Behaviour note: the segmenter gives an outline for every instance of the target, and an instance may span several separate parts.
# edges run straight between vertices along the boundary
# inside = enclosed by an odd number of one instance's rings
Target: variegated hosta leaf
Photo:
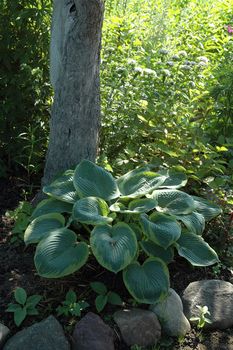
[[[221,208],[217,205],[203,198],[198,197],[196,196],[192,196],[193,199],[195,204],[195,211],[196,211],[204,216],[205,220],[208,221],[212,220],[215,217],[222,213],[222,212]]]
[[[136,214],[148,212],[153,209],[154,209],[157,203],[154,199],[149,198],[145,198],[143,199],[137,199],[133,200],[129,203],[128,208],[122,203],[118,202],[114,203],[110,208],[111,211],[114,211],[129,214]]]
[[[158,203],[156,207],[156,208],[159,212],[168,213],[173,215],[188,214],[194,211],[195,205],[194,201],[192,197],[186,193],[178,190],[166,189],[162,190],[155,190],[152,195],[152,199],[153,197]]]
[[[214,264],[219,261],[216,252],[206,243],[202,237],[197,235],[194,233],[186,231],[183,231],[178,241],[177,242],[177,248],[179,255],[187,259],[192,265],[197,266],[208,266]]]
[[[173,247],[169,247],[166,249],[156,244],[152,241],[141,241],[140,244],[145,253],[149,256],[156,257],[161,259],[167,264],[168,264],[173,260],[174,256],[174,249]]]
[[[73,204],[64,202],[65,201],[60,201],[54,198],[49,198],[51,199],[46,199],[41,201],[34,210],[31,216],[31,219],[34,219],[39,216],[51,213],[70,213],[72,212]]]
[[[101,167],[87,160],[84,160],[76,167],[74,175],[74,185],[80,197],[88,197],[92,196],[101,198],[105,200],[109,201],[116,198],[120,195],[116,182],[112,175],[107,171]]]
[[[114,220],[110,217],[108,217],[109,211],[108,205],[107,204],[103,199],[95,197],[87,197],[79,200],[74,204],[72,215],[73,219],[78,221],[82,223],[93,225],[107,224],[112,222]]]
[[[189,231],[193,232],[198,235],[202,235],[203,232],[205,228],[205,219],[203,215],[196,212],[193,212],[193,213],[185,215],[176,215],[176,219],[182,221]]]
[[[57,230],[51,231],[49,235],[38,243],[34,259],[36,268],[40,276],[48,278],[59,278],[73,273],[81,268],[87,261],[89,252],[87,244],[83,242],[78,243],[76,234],[72,231],[66,228],[58,229]]]
[[[132,178],[136,175],[137,175],[144,172],[149,171],[151,170],[149,165],[145,165],[147,166],[137,168],[131,171],[130,171],[122,176],[118,178],[117,179],[117,183],[119,187],[120,185],[121,187],[122,183],[126,182]]]
[[[155,243],[162,247],[166,249],[176,241],[180,237],[181,231],[181,227],[179,223],[173,218],[164,214],[158,213],[152,213],[149,218],[146,214],[141,215],[141,223],[144,234],[151,240]]]
[[[139,262],[135,262],[129,265],[123,272],[123,277],[126,287],[132,296],[140,303],[153,304],[165,298],[168,292],[169,286],[169,273],[167,267],[164,262],[160,259],[156,258],[148,258],[143,265],[140,265]]]
[[[24,240],[26,244],[36,243],[48,235],[50,231],[63,227],[64,227],[65,223],[65,219],[61,214],[57,213],[50,213],[41,216],[33,220],[27,228],[24,235]]]
[[[177,189],[185,186],[187,182],[187,177],[183,172],[179,172],[175,170],[171,169],[170,170],[164,169],[160,170],[159,169],[158,173],[164,176],[166,176],[166,178],[162,185],[161,184],[160,188],[166,188]]]
[[[91,234],[90,242],[93,253],[100,264],[107,269],[111,271],[116,273],[121,270],[125,268],[131,262],[135,256],[137,252],[137,240],[135,234],[131,228],[127,224],[120,222],[112,227],[108,225],[100,226],[95,227]]]
[[[137,198],[152,192],[153,190],[157,188],[164,182],[165,178],[165,177],[154,172],[148,171],[143,171],[145,172],[140,172],[137,174],[127,178],[123,181],[118,181],[118,186],[120,190],[122,197],[127,198]]]
[[[64,202],[73,203],[79,198],[74,187],[73,182],[74,171],[72,170],[67,170],[63,175],[59,177],[49,185],[44,187],[43,188],[43,192],[52,197]]]

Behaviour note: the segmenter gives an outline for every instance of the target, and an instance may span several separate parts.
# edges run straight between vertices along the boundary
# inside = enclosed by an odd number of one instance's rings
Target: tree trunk
[[[51,80],[55,94],[50,125],[50,132],[49,143],[44,174],[42,181],[42,186],[51,182],[55,175],[74,166],[83,159],[95,160],[97,154],[98,140],[98,136],[100,124],[100,107],[99,76],[100,54],[101,36],[104,8],[103,0],[54,0],[52,27],[51,48]]]

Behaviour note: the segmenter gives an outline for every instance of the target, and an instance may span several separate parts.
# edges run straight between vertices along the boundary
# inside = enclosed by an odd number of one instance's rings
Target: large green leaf
[[[156,207],[157,202],[153,199],[149,198],[145,198],[141,199],[138,199],[132,200],[129,204],[127,208],[123,203],[119,202],[114,203],[110,208],[111,211],[119,212],[129,214],[138,214],[148,212]]]
[[[63,227],[64,227],[65,223],[65,219],[61,214],[57,213],[50,213],[41,216],[33,220],[27,228],[24,235],[24,240],[26,244],[36,243],[48,235],[50,231]]]
[[[108,205],[107,204],[103,199],[95,197],[87,197],[79,200],[74,204],[72,216],[74,220],[76,220],[82,223],[93,225],[107,224],[112,222],[114,220],[110,217],[108,217],[109,211]]]
[[[139,262],[135,262],[129,265],[123,272],[123,277],[126,287],[132,296],[140,303],[153,304],[165,298],[168,292],[169,286],[169,273],[167,267],[164,262],[160,259],[156,258],[148,258],[143,265],[140,265]]]
[[[153,197],[158,203],[156,207],[156,209],[160,212],[168,213],[173,215],[188,214],[194,211],[195,205],[194,201],[192,197],[186,193],[178,190],[166,189],[162,190],[155,190],[152,195],[152,199]]]
[[[80,197],[88,197],[92,196],[101,198],[105,200],[109,201],[116,198],[120,195],[116,182],[112,175],[104,169],[91,162],[87,160],[84,160],[76,167],[74,175],[74,185]]]
[[[177,189],[185,186],[187,182],[187,176],[183,173],[172,169],[168,170],[167,169],[163,169],[159,171],[158,172],[158,173],[166,177],[165,181],[161,184],[160,188],[166,188]]]
[[[91,234],[90,242],[93,253],[100,264],[107,269],[111,271],[116,273],[121,270],[125,268],[131,262],[135,256],[137,252],[137,240],[135,234],[131,228],[127,224],[120,222],[112,227],[108,225],[100,226],[95,227]]]
[[[212,220],[215,217],[222,213],[222,212],[221,208],[217,205],[203,198],[198,197],[196,196],[192,196],[193,199],[195,204],[195,211],[196,211],[204,216],[205,220],[208,221]]]
[[[167,215],[159,213],[152,213],[149,218],[146,214],[141,215],[141,223],[144,234],[151,240],[155,243],[162,247],[166,249],[172,244],[180,237],[181,231],[181,227],[179,223],[173,218]]]
[[[59,177],[53,182],[50,185],[43,187],[43,192],[52,197],[64,202],[73,203],[79,198],[74,187],[73,183],[74,171],[72,170],[67,170],[63,175]]]
[[[49,235],[41,241],[39,243],[37,247],[34,259],[36,268],[40,276],[48,278],[59,278],[73,273],[81,268],[87,261],[89,252],[87,244],[83,242],[78,243],[76,234],[72,231],[66,228],[56,229],[58,230],[51,231]]]
[[[173,260],[174,256],[174,249],[173,247],[169,247],[166,249],[156,244],[152,241],[141,241],[140,244],[145,253],[149,256],[156,257],[161,259],[167,264],[171,262]]]
[[[185,215],[176,215],[176,219],[182,221],[183,223],[187,228],[189,230],[192,232],[196,233],[197,235],[201,235],[203,232],[205,228],[205,219],[203,215],[196,212],[193,212],[193,213]]]
[[[132,172],[122,180],[120,177],[117,181],[118,186],[121,193],[122,197],[129,198],[137,198],[152,192],[153,190],[157,188],[164,182],[165,178],[165,176],[163,176],[151,171],[145,171],[141,172],[139,170],[136,174]]]
[[[31,219],[35,219],[35,218],[45,214],[54,213],[70,213],[72,212],[73,204],[64,202],[65,201],[60,201],[54,198],[50,198],[48,199],[42,200],[37,206],[33,212],[31,216]]]
[[[194,233],[186,231],[183,231],[178,241],[177,242],[177,248],[179,255],[187,259],[192,265],[197,266],[208,266],[214,264],[219,261],[216,252],[206,243],[202,237],[197,235]]]

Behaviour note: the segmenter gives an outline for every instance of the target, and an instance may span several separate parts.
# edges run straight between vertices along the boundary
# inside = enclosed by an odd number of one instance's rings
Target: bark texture
[[[103,0],[54,0],[51,42],[51,81],[53,85],[55,94],[50,125],[50,135],[44,177],[42,181],[42,185],[49,184],[55,175],[75,165],[83,159],[95,160],[97,152],[98,138],[100,123],[100,105],[99,76],[100,54],[101,37],[104,7]]]

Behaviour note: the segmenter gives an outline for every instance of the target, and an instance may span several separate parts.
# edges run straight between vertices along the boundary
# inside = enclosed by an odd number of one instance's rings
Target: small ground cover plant
[[[190,318],[190,321],[197,322],[197,328],[199,329],[203,329],[206,324],[207,323],[211,324],[213,322],[205,315],[210,315],[210,313],[207,306],[204,306],[196,305],[199,311],[199,314],[197,316],[193,317]]]
[[[73,273],[86,264],[89,254],[93,254],[100,265],[114,273],[122,272],[125,286],[134,299],[140,303],[153,304],[166,297],[169,289],[169,273],[167,265],[173,260],[175,251],[195,266],[209,266],[219,261],[216,253],[204,240],[202,236],[205,227],[205,223],[221,213],[221,209],[216,205],[202,198],[190,195],[179,190],[187,184],[187,178],[184,173],[162,168],[155,170],[151,164],[136,169],[116,179],[106,170],[87,160],[83,160],[74,170],[68,170],[51,184],[42,190],[50,197],[42,201],[32,213],[32,220],[25,232],[24,239],[26,244],[37,244],[34,260],[37,271],[40,276],[48,278],[59,278]],[[82,224],[84,229],[76,231],[77,224]]]
[[[62,305],[58,306],[56,310],[58,316],[62,315],[69,316],[69,315],[81,317],[81,312],[88,307],[89,307],[89,305],[86,301],[82,300],[77,300],[77,296],[75,292],[73,290],[69,290],[66,295],[65,299],[62,303]]]
[[[89,284],[94,292],[95,291],[98,295],[95,300],[95,305],[98,312],[100,312],[103,310],[107,303],[114,305],[121,305],[124,303],[123,302],[120,296],[116,293],[108,290],[105,284],[101,282],[93,282]]]
[[[39,313],[36,307],[42,298],[42,296],[38,295],[27,296],[25,289],[19,287],[14,291],[14,296],[16,303],[10,303],[6,311],[14,313],[14,321],[17,326],[20,326],[21,324],[27,316],[28,315],[38,315]]]

